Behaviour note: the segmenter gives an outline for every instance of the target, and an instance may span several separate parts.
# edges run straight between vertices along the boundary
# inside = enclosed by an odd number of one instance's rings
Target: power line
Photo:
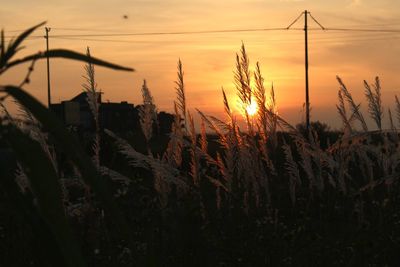
[[[367,32],[361,35],[344,36],[341,34],[345,34],[350,33],[347,31],[343,32],[339,32],[335,32],[341,36],[322,37],[312,38],[312,40],[318,42],[322,40],[328,42],[338,40],[344,41],[357,40],[370,40],[397,39],[389,36],[381,36],[391,34],[384,32]],[[137,43],[139,42],[136,40],[134,40],[108,39],[110,38],[104,39],[95,38],[67,37],[59,36],[49,36],[49,38],[54,40],[57,39],[62,40],[85,41],[107,42],[116,43]],[[294,39],[270,39],[267,41],[273,42],[288,43],[298,41],[297,37]],[[38,40],[44,37],[42,36],[30,36],[26,39],[33,40]],[[303,30],[302,28],[289,28],[294,29]],[[356,37],[366,37],[364,38],[354,38]],[[384,37],[378,39],[375,37]],[[321,30],[321,28],[315,28],[316,29]],[[308,30],[315,29],[312,28]]]
[[[301,16],[300,16],[287,27],[283,28],[259,28],[237,29],[213,30],[189,31],[163,32],[120,33],[115,33],[93,34],[88,33],[84,34],[56,34],[51,36],[51,38],[65,38],[69,37],[73,38],[82,37],[116,37],[139,36],[145,36],[168,35],[188,35],[201,34],[226,33],[249,32],[274,31],[279,31],[296,30],[301,31],[305,29],[301,28],[295,28],[291,26],[296,23]],[[336,28],[324,27],[316,20],[310,16],[320,27],[316,28],[308,28],[309,31],[315,31],[326,32],[330,31],[343,32],[360,32],[383,33],[400,33],[400,29],[374,28]],[[40,35],[30,35],[28,39],[40,38],[44,37]],[[5,36],[5,38],[16,38],[11,36]]]
[[[389,33],[400,33],[400,29],[374,29],[350,28],[325,28],[325,31],[341,31],[358,32],[372,32]]]
[[[54,35],[57,37],[106,37],[111,36],[109,37],[118,36],[140,36],[163,35],[185,35],[196,34],[219,33],[225,33],[248,32],[271,31],[276,31],[285,30],[285,28],[266,28],[256,29],[252,28],[254,29],[244,29],[222,30],[212,30],[192,31],[170,32],[156,32],[134,33],[127,33],[105,34],[87,34],[65,35]]]
[[[56,27],[51,28],[55,30],[68,31],[78,31],[87,32],[117,32],[120,30],[112,29],[106,29],[84,28],[66,28],[60,27],[62,28]]]
[[[191,31],[187,31],[165,32],[153,32],[131,33],[121,33],[99,34],[64,34],[54,35],[51,37],[111,37],[136,36],[140,36],[163,35],[183,35],[196,34],[219,33],[227,33],[246,32],[250,32],[271,31],[275,31],[288,30],[285,28],[250,28],[246,29],[235,29],[215,30],[211,30]],[[43,37],[41,36],[31,36],[34,37]],[[10,38],[9,36],[6,37]]]
[[[360,35],[354,35],[345,37],[341,36],[330,37],[310,38],[314,43],[327,43],[331,44],[347,42],[360,41],[369,41],[392,40],[396,40],[400,38],[400,36],[388,36],[386,35],[382,36],[382,33],[374,33],[376,34]],[[143,41],[131,40],[109,39],[87,38],[61,37],[54,38],[49,36],[50,39],[57,40],[63,40],[80,41],[93,42],[116,43],[137,44],[145,42],[146,43],[153,43],[156,41]],[[265,42],[278,43],[282,43],[282,44],[298,42],[299,38],[293,39],[269,39]],[[159,42],[163,42],[161,39]]]
[[[384,23],[378,23],[372,24],[374,23],[357,24],[350,24],[346,25],[346,24],[341,26],[341,27],[348,28],[366,27],[384,27],[389,26],[400,25],[400,22],[396,21],[398,22]]]
[[[106,29],[102,29],[98,27],[96,28],[83,28],[73,27],[75,28],[69,27],[53,27],[51,28],[55,30],[66,31],[73,31],[94,32],[122,32],[120,31],[122,30],[113,28],[115,29],[110,28]],[[391,20],[386,23],[373,23],[353,24],[349,24],[345,26],[340,27],[351,28],[364,27],[368,26],[377,27],[387,26],[400,25],[400,20],[398,19],[396,20]],[[23,32],[27,29],[15,29],[13,30],[7,30],[7,32]],[[301,17],[304,12],[300,14],[293,24],[298,21]],[[310,13],[308,15],[312,16]],[[43,28],[45,27],[40,27]]]
[[[313,41],[321,42],[319,41],[324,39],[326,43],[337,40],[344,41],[351,41],[349,40],[361,41],[384,40],[397,39],[393,37],[379,38],[367,38],[370,37],[376,37],[382,34],[400,34],[400,30],[395,30],[386,31],[388,30],[365,29],[339,28],[323,28],[326,30],[322,30],[321,28],[308,28],[309,31],[314,31],[315,33],[326,34],[329,30],[331,33],[336,32],[336,34],[343,34],[355,32],[363,32],[367,34],[365,39],[352,38],[359,36],[350,35],[351,39],[349,39],[343,36],[339,36],[319,38],[312,38]],[[109,39],[89,38],[95,36],[99,36],[101,35],[81,34],[78,35],[53,35],[48,37],[51,39],[72,40],[75,41],[94,41],[99,42],[122,43],[136,43],[139,41],[133,40]],[[294,39],[286,40],[280,39],[278,40],[268,40],[273,42],[288,43],[292,41],[298,41],[298,39]],[[42,36],[30,36],[26,38],[29,40],[38,40],[44,37]],[[292,30],[305,30],[302,28],[298,28],[290,27],[289,29],[285,28],[280,28],[283,31]],[[102,34],[101,37],[120,37],[119,33],[116,35]],[[134,35],[144,35],[142,36],[150,35],[154,35],[158,33],[134,33]],[[278,31],[279,28],[270,28],[267,30],[277,29]],[[124,34],[125,37],[131,36],[132,34],[128,35]],[[238,31],[236,30],[228,30],[231,32]],[[191,32],[192,35],[199,32]],[[253,29],[259,31],[263,29]],[[184,32],[180,32],[180,34],[185,34]],[[88,38],[81,38],[83,37],[90,37]],[[165,34],[171,34],[169,33],[162,33]],[[203,30],[202,33],[206,33]],[[245,30],[239,30],[242,31],[247,31]],[[12,38],[10,37],[4,37],[7,38]],[[218,31],[213,31],[214,33]]]
[[[64,40],[84,41],[89,41],[104,42],[121,43],[137,43],[137,41],[131,40],[126,40],[108,39],[101,39],[83,38],[65,37],[53,37],[53,39]]]

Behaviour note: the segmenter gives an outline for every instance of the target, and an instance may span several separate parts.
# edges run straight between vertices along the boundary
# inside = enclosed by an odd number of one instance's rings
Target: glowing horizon
[[[74,39],[50,38],[50,48],[65,48],[83,52],[89,45],[93,56],[137,69],[133,74],[96,67],[96,81],[104,93],[104,99],[116,102],[127,101],[136,104],[141,102],[140,90],[143,79],[147,81],[159,110],[172,112],[175,96],[176,64],[180,57],[184,67],[187,99],[190,109],[198,108],[208,114],[222,116],[223,110],[221,87],[225,89],[230,102],[234,104],[236,96],[233,74],[235,67],[235,55],[244,41],[252,69],[259,60],[267,89],[274,83],[279,113],[291,123],[299,123],[302,119],[302,106],[304,102],[304,31],[279,31],[273,32],[212,33],[192,35],[138,36],[116,37],[85,37]],[[75,0],[67,3],[62,1],[45,2],[16,1],[3,4],[0,13],[2,18],[1,25],[7,36],[18,34],[13,30],[22,30],[47,19],[47,26],[52,28],[50,35],[71,34],[154,32],[195,31],[208,30],[286,27],[306,8],[326,27],[399,28],[400,3],[392,0],[376,1],[369,0],[359,1],[340,0],[333,3],[321,3],[315,0],[307,1],[225,1],[215,2],[210,0],[185,2],[176,0],[162,1],[135,1],[130,3],[120,0],[112,4],[105,1],[88,1],[83,4]],[[400,50],[397,38],[400,34],[354,33],[311,31],[309,35],[310,83],[310,97],[313,120],[321,120],[335,127],[340,127],[340,121],[336,113],[337,91],[339,87],[336,81],[336,75],[341,76],[356,100],[366,110],[362,83],[364,79],[372,82],[375,76],[380,76],[383,85],[382,92],[385,107],[391,107],[400,84],[398,76],[400,68],[395,56]],[[83,64],[65,60],[51,60],[52,102],[70,99],[81,91]],[[46,61],[40,61],[36,65],[31,84],[27,86],[28,91],[46,104]],[[24,65],[3,75],[2,83],[19,84],[23,78],[28,66]],[[26,43],[27,49],[21,51],[20,56],[45,49],[44,38],[35,38]],[[294,27],[304,27],[301,19]],[[33,35],[44,34],[42,28]],[[30,10],[30,15],[26,16],[25,10]]]

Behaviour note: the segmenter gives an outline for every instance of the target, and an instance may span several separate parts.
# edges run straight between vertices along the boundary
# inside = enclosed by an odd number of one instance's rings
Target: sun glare
[[[246,112],[247,110],[248,115],[253,116],[257,113],[257,105],[255,101],[252,101],[251,104],[246,107]]]

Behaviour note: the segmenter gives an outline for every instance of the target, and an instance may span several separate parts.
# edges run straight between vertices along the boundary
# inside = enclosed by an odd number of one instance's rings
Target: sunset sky
[[[235,57],[243,40],[249,55],[252,67],[259,60],[267,89],[274,83],[277,97],[279,114],[293,124],[302,121],[302,106],[304,102],[304,32],[300,30],[287,31],[267,31],[176,35],[89,37],[50,38],[50,48],[65,48],[83,52],[89,46],[93,56],[137,69],[134,73],[122,72],[96,67],[98,87],[104,92],[103,99],[114,102],[127,101],[138,105],[141,100],[140,90],[143,79],[147,81],[159,110],[172,111],[175,94],[176,67],[178,59],[182,60],[184,66],[187,98],[190,109],[198,108],[208,114],[223,116],[221,87],[224,87],[233,106],[236,100],[233,76]],[[400,29],[400,0],[338,0],[332,1],[310,0],[232,0],[228,1],[202,0],[143,0],[85,1],[79,0],[27,1],[2,1],[0,12],[0,23],[7,36],[17,35],[19,31],[45,20],[51,29],[50,35],[167,32],[270,28],[287,26],[306,8],[326,28]],[[335,77],[339,74],[353,94],[354,98],[366,108],[363,86],[364,78],[372,83],[376,75],[382,79],[384,107],[393,107],[395,94],[400,94],[400,33],[309,31],[310,90],[310,100],[312,107],[312,120],[323,120],[335,128],[341,127],[336,111],[338,85]],[[82,91],[84,63],[64,60],[51,60],[52,101],[56,102],[69,99]],[[25,89],[46,104],[46,65],[44,60],[37,63],[31,82]],[[24,76],[28,66],[23,65],[0,77],[1,84],[19,84]],[[31,38],[25,44],[27,48],[20,52],[20,56],[45,49],[45,38]],[[303,27],[304,19],[292,26],[298,28]],[[44,27],[32,35],[44,35]],[[318,26],[310,20],[310,27],[314,28]]]

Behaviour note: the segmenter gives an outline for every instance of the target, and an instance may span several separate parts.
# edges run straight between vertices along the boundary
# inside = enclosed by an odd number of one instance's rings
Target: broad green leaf
[[[18,49],[19,46],[25,39],[27,37],[34,31],[38,28],[44,25],[47,22],[42,22],[28,29],[22,33],[14,40],[10,41],[9,45],[6,52],[5,53],[0,59],[0,68],[4,67],[4,65],[6,65],[8,60],[12,58],[12,57],[16,52],[20,50],[21,49]],[[2,44],[5,46],[5,43]]]
[[[76,52],[70,50],[62,49],[53,49],[46,52],[40,52],[36,54],[30,55],[20,59],[10,62],[6,65],[6,69],[10,68],[16,65],[34,60],[46,58],[48,56],[51,58],[63,58],[92,63],[93,64],[113,69],[118,70],[130,71],[134,71],[134,69],[127,67],[125,67],[115,64],[99,59]]]

